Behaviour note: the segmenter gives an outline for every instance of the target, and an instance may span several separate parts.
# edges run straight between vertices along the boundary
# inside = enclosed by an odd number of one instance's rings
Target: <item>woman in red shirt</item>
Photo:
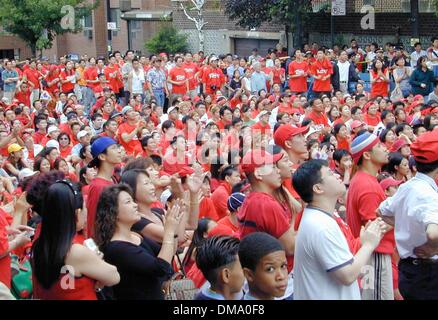
[[[58,140],[60,147],[59,149],[61,157],[67,160],[68,160],[71,155],[72,148],[70,140],[70,136],[66,133],[65,132],[61,132],[59,135],[57,140]]]
[[[41,232],[38,238],[34,243],[32,248],[33,252],[32,258],[34,298],[38,299],[59,300],[97,300],[95,289],[96,282],[106,286],[113,286],[121,280],[116,268],[104,261],[97,250],[93,251],[82,244],[83,240],[78,236],[77,231],[83,225],[87,210],[83,206],[82,193],[72,184],[66,180],[62,180],[51,185],[45,195],[44,207],[42,215]]]
[[[345,124],[339,123],[341,124],[336,124],[333,129],[333,132],[336,138],[337,142],[337,149],[346,149],[344,150],[350,151],[350,147],[351,141],[350,137],[348,136],[348,132],[347,128]]]
[[[51,97],[56,97],[59,92],[60,75],[60,71],[58,67],[54,65],[51,65],[48,73],[46,77],[45,78],[47,85],[45,89],[47,91],[53,96]]]
[[[384,66],[383,62],[378,59],[373,63],[373,67],[370,73],[371,91],[371,98],[374,98],[378,96],[388,97],[389,86],[388,85],[390,81],[389,76],[389,72]]]

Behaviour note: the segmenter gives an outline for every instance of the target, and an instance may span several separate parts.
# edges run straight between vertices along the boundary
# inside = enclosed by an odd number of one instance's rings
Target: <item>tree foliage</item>
[[[90,14],[92,10],[98,6],[98,0],[94,1],[94,4],[90,4],[85,0],[0,0],[0,25],[6,31],[19,37],[32,49],[32,53],[35,55],[37,49],[46,49],[51,48],[55,36],[69,32],[79,32],[81,29],[80,19]],[[66,15],[62,8],[66,6],[71,6],[74,10],[74,29],[64,28],[61,22]]]
[[[301,0],[225,0],[225,12],[230,19],[236,20],[240,26],[252,28],[259,27],[264,22],[278,23],[286,25],[292,28],[294,27],[295,20],[297,13],[302,18],[306,18],[306,16],[311,10],[311,1]]]
[[[175,54],[175,53],[188,51],[187,50],[188,45],[187,40],[188,35],[180,34],[176,28],[171,25],[165,25],[160,29],[158,33],[145,44],[145,48],[152,53],[158,53],[163,52]]]

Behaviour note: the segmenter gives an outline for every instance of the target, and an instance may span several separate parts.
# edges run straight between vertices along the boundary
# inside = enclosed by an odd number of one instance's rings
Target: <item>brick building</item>
[[[83,30],[76,34],[67,34],[59,36],[54,42],[52,49],[43,51],[43,55],[53,61],[60,55],[71,53],[92,56],[106,55],[109,49],[125,52],[128,47],[140,53],[148,54],[143,44],[156,33],[162,25],[172,23],[180,32],[188,34],[188,40],[191,51],[197,51],[199,47],[197,31],[193,22],[187,19],[180,7],[180,3],[190,6],[191,0],[101,0],[99,7],[94,10],[91,16],[82,20]],[[435,15],[434,0],[346,0],[346,16],[335,17],[335,43],[348,44],[353,36],[361,44],[376,42],[381,45],[386,43],[400,41],[409,47],[413,33],[413,22],[410,3],[418,1],[419,8],[418,25],[418,38],[427,45],[438,28],[438,19]],[[235,22],[228,19],[223,12],[221,5],[222,0],[207,0],[204,12],[204,20],[209,23],[204,28],[206,53],[222,53],[229,52],[241,55],[249,55],[251,50],[257,47],[262,54],[269,48],[273,48],[279,42],[288,47],[293,47],[292,34],[287,33],[284,25],[264,24],[258,28],[250,30],[236,26]],[[330,13],[319,12],[331,2],[330,0],[312,0],[313,12],[309,23],[303,31],[302,38],[305,42],[317,42],[329,45],[331,41],[330,32]],[[21,60],[32,55],[30,49],[18,38],[0,31],[0,57],[14,57]],[[372,5],[375,10],[375,30],[365,30],[361,28],[361,19],[366,15],[360,12],[364,5]],[[113,22],[115,29],[108,35],[107,22]]]

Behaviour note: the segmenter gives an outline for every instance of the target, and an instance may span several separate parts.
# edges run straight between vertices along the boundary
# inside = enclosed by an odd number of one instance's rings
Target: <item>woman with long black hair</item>
[[[67,180],[60,180],[50,186],[44,198],[42,213],[41,231],[38,238],[34,243],[32,250],[33,280],[34,286],[34,298],[52,300],[97,300],[95,288],[96,284],[106,286],[112,286],[120,282],[120,276],[115,267],[103,261],[101,256],[83,245],[83,239],[76,232],[85,224],[86,209],[79,189]]]
[[[119,284],[113,287],[114,297],[119,300],[161,300],[165,298],[162,289],[164,281],[168,280],[174,273],[171,264],[177,248],[176,243],[176,231],[184,214],[178,205],[173,206],[166,214],[165,219],[163,240],[160,247],[156,242],[141,236],[131,231],[134,224],[140,221],[141,217],[137,205],[134,201],[131,188],[125,184],[109,186],[102,192],[97,206],[96,219],[96,228],[95,232],[97,243],[104,254],[105,260],[118,268],[121,279]]]

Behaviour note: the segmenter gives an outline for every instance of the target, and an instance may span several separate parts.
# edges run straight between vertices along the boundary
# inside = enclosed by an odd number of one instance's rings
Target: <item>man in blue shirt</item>
[[[17,71],[12,69],[12,62],[10,61],[6,61],[5,64],[5,68],[1,73],[1,78],[3,82],[4,97],[8,98],[9,102],[10,103],[11,103],[13,98],[14,98],[16,87],[19,80],[19,76],[17,72]]]
[[[254,72],[252,73],[251,80],[251,88],[252,94],[257,94],[261,91],[259,90],[263,90],[267,91],[266,81],[270,80],[270,76],[265,74],[261,69],[261,65],[260,63],[256,63],[253,67],[254,67]]]

